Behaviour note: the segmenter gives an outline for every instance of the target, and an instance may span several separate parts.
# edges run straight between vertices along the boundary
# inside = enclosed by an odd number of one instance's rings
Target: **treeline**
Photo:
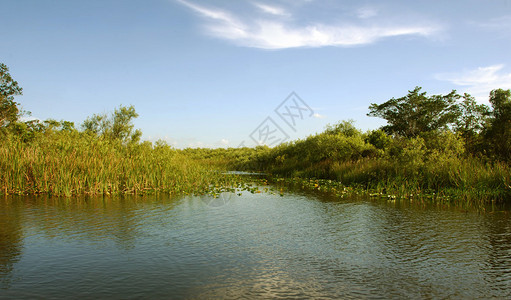
[[[109,114],[99,114],[89,117],[76,129],[74,122],[50,120],[42,121],[37,120],[23,121],[21,117],[27,113],[20,110],[18,103],[14,101],[14,96],[21,95],[22,91],[17,82],[12,79],[5,64],[0,65],[0,194],[42,194],[71,196],[87,194],[92,195],[102,194],[145,193],[155,191],[171,193],[202,193],[210,191],[212,186],[229,185],[228,178],[190,158],[162,141],[154,143],[140,141],[141,131],[134,129],[133,121],[138,115],[132,106],[127,107],[121,106]]]
[[[490,106],[477,103],[473,97],[467,94],[461,95],[453,91],[446,95],[428,95],[418,87],[402,98],[393,98],[381,104],[371,104],[368,115],[385,119],[388,123],[380,129],[364,132],[356,128],[351,120],[327,126],[324,132],[274,147],[260,146],[252,148],[209,149],[205,148],[181,150],[186,156],[215,168],[261,172],[288,177],[328,179],[372,193],[406,196],[414,195],[480,202],[491,201],[510,201],[511,195],[511,91],[499,89],[490,92]]]
[[[377,130],[363,132],[355,128],[352,121],[344,121],[328,126],[324,132],[272,148],[258,147],[254,149],[204,150],[210,157],[216,152],[219,156],[231,159],[231,168],[262,171],[289,177],[316,178],[337,180],[347,186],[358,186],[364,189],[387,194],[413,195],[438,195],[478,201],[511,199],[511,90],[496,89],[490,93],[490,107],[478,103],[469,94],[459,95],[454,91],[446,95],[428,95],[418,87],[399,99],[393,98],[381,104],[371,104],[368,115],[384,118],[388,124]]]

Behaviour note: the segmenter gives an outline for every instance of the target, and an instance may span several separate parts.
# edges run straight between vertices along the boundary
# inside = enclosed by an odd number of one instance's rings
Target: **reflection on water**
[[[12,279],[11,276],[14,265],[19,259],[21,253],[22,241],[22,229],[20,217],[20,211],[18,207],[11,207],[5,210],[3,205],[0,205],[0,288],[8,287]]]
[[[171,198],[163,196],[64,199],[37,197],[9,197],[0,199],[0,298],[107,298],[271,298],[322,298],[471,298],[484,297],[511,298],[511,227],[510,210],[482,212],[419,206],[413,204],[374,202],[362,200],[336,200],[296,194],[280,195],[246,194],[218,200],[201,197]]]

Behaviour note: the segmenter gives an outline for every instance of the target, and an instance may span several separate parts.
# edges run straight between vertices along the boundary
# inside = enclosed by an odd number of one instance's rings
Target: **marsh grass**
[[[511,194],[511,171],[509,166],[503,163],[485,163],[473,158],[457,159],[445,164],[431,161],[415,167],[407,166],[396,160],[367,158],[355,161],[335,162],[324,162],[310,166],[299,171],[295,169],[292,173],[281,172],[282,168],[270,169],[272,173],[289,178],[312,179],[325,179],[340,183],[336,189],[353,188],[359,192],[363,191],[368,194],[378,194],[384,196],[395,196],[403,198],[416,197],[424,197],[439,201],[502,202],[509,201]]]
[[[333,193],[341,196],[350,193],[372,195],[379,197],[415,198],[420,197],[442,202],[468,202],[472,203],[507,202],[511,199],[511,168],[509,164],[466,154],[460,139],[452,134],[446,134],[434,140],[418,138],[405,140],[388,139],[386,149],[379,149],[367,142],[363,134],[354,132],[350,135],[324,133],[273,148],[265,147],[226,149],[191,149],[177,150],[163,143],[125,143],[74,130],[45,133],[27,143],[14,135],[1,136],[0,144],[0,194],[90,195],[139,194],[158,192],[173,194],[208,194],[214,196],[226,191],[235,192],[240,189],[255,192],[252,187],[243,186],[246,178],[222,172],[226,170],[260,171],[302,182],[313,180],[330,180],[327,185],[323,182],[315,182],[320,189],[332,189]],[[306,184],[302,184],[304,188],[311,188]]]
[[[163,192],[172,194],[205,193],[213,186],[229,186],[235,184],[236,180],[235,176],[222,174],[213,170],[206,164],[201,164],[169,146],[154,146],[150,143],[123,144],[78,132],[59,132],[43,138],[39,138],[28,144],[13,137],[3,140],[0,144],[0,192],[4,194],[41,194],[70,196],[80,194],[103,195],[128,193],[132,194],[154,192]]]

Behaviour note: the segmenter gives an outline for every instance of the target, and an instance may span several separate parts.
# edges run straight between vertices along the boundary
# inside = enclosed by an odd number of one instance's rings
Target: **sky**
[[[511,89],[511,0],[475,1],[428,1],[254,0],[72,0],[2,0],[0,23],[0,62],[8,66],[13,77],[23,88],[23,95],[16,98],[24,110],[32,112],[32,118],[74,121],[78,127],[87,117],[97,113],[107,113],[122,105],[133,105],[140,116],[135,121],[135,127],[141,129],[145,140],[154,141],[162,139],[177,148],[194,147],[233,147],[263,144],[274,146],[281,142],[301,139],[324,130],[327,125],[350,119],[362,130],[373,130],[385,124],[384,120],[366,116],[369,105],[404,96],[418,85],[429,94],[445,94],[454,89],[475,96],[478,102],[488,104],[489,91],[498,88]]]

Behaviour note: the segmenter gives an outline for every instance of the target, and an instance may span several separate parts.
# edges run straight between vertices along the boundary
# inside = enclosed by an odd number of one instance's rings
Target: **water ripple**
[[[355,200],[333,201],[305,195],[289,194],[283,197],[266,194],[245,194],[241,197],[232,197],[221,206],[212,206],[201,197],[171,198],[163,196],[89,199],[10,198],[0,203],[0,298],[117,298],[121,299],[160,298],[206,299],[211,298],[311,298],[320,299],[343,298],[511,298],[511,223],[508,210],[492,213],[466,212]]]

